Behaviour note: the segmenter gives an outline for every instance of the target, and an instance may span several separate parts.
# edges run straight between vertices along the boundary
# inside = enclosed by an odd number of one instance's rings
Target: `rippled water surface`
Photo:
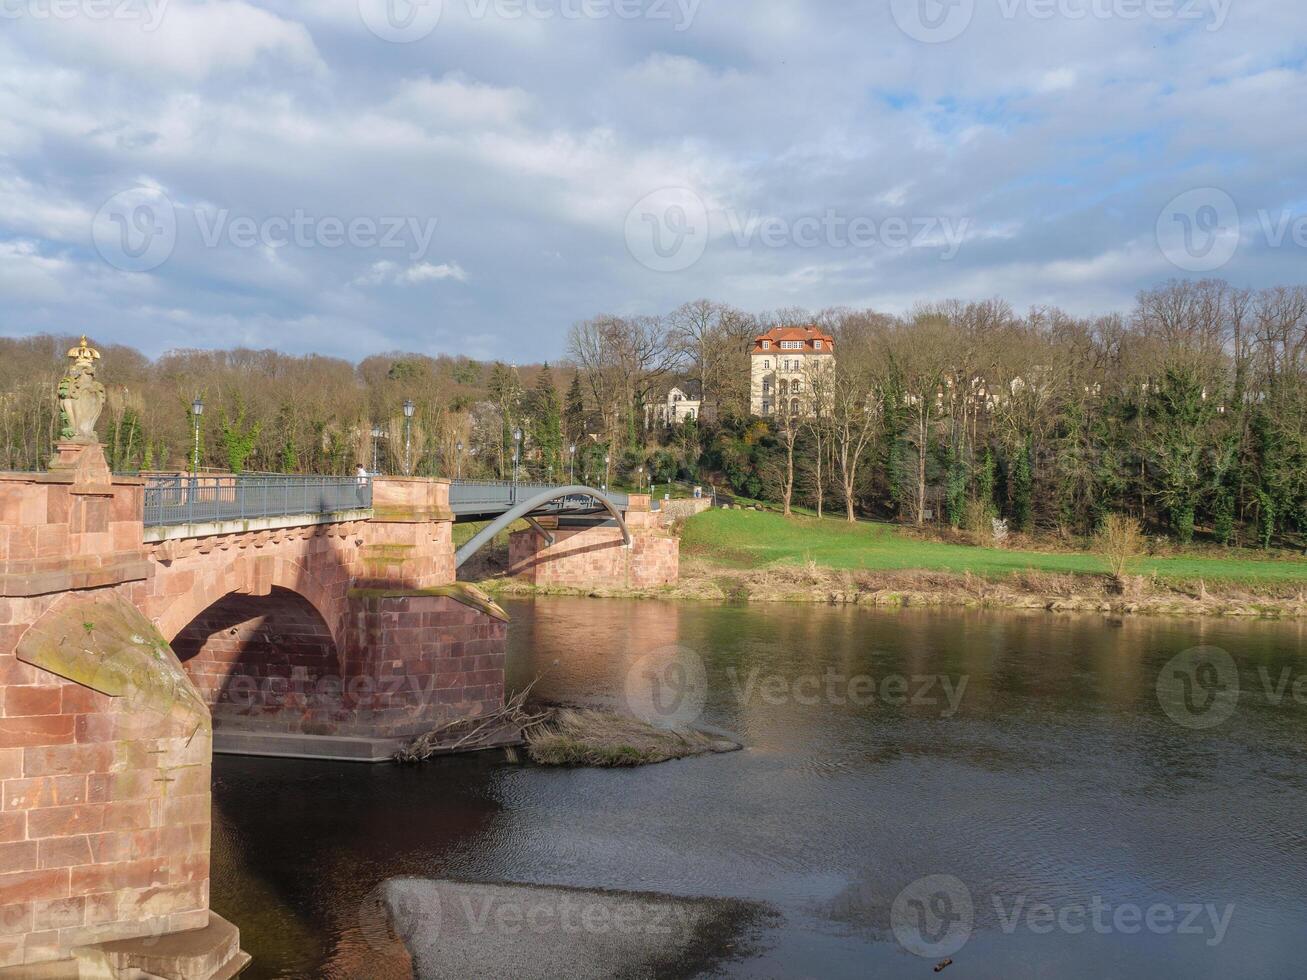
[[[1307,967],[1307,680],[1307,626],[1296,624],[936,612],[886,612],[818,607],[728,607],[560,599],[510,603],[510,683],[521,685],[540,673],[543,696],[600,705],[624,703],[631,668],[663,663],[678,644],[707,668],[706,722],[739,734],[747,751],[630,771],[552,770],[508,764],[497,754],[408,768],[216,758],[213,908],[240,925],[255,977],[407,977],[406,963],[379,940],[371,889],[397,875],[580,886],[762,901],[778,913],[722,972],[741,977],[929,976],[942,948],[954,960],[945,977],[1304,976]],[[1188,702],[1162,710],[1157,678],[1177,655],[1200,645],[1229,652],[1234,677],[1204,653]],[[1195,728],[1212,692],[1231,698],[1229,718],[1211,728]],[[907,892],[894,916],[895,898],[925,876],[947,876],[947,886]],[[906,930],[909,946],[944,937],[923,959],[895,938]]]

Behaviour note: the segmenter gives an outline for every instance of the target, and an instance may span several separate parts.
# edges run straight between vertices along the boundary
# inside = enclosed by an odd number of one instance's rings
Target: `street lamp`
[[[461,459],[464,447],[464,443],[460,440],[456,442],[456,479],[461,479]]]
[[[371,431],[373,442],[373,474],[379,473],[379,441],[385,434],[380,425],[374,424]]]
[[[574,443],[569,446],[570,467],[569,483],[575,485],[575,459],[577,447],[575,443]]]
[[[200,420],[204,410],[203,400],[198,396],[193,401],[191,407],[193,419],[193,473],[198,475],[200,444],[199,446]]]
[[[513,433],[514,447],[512,456],[513,468],[513,480],[515,487],[518,482],[518,467],[520,458],[523,435],[522,428],[515,428]]]
[[[604,488],[606,492],[610,474],[611,454],[606,454],[605,459],[605,479]]]
[[[405,476],[411,475],[411,421],[415,414],[416,407],[412,400],[406,400],[403,404],[403,412],[405,419]]]

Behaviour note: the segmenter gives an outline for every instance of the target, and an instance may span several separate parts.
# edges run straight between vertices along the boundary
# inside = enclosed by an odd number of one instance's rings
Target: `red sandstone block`
[[[176,854],[199,853],[207,854],[209,851],[211,832],[208,824],[171,825],[157,830],[159,853],[171,855]]]
[[[99,744],[36,746],[24,750],[24,773],[28,776],[63,774],[82,774],[107,771],[115,760],[114,746]],[[56,716],[62,720],[70,716]]]
[[[64,684],[61,689],[62,693],[60,713],[77,715],[95,713],[108,710],[111,706],[113,700],[108,696],[76,684]]]
[[[95,828],[95,832],[106,831],[146,829],[157,823],[155,801],[145,800],[129,800],[108,803],[103,806],[102,820],[99,827]]]
[[[190,824],[211,818],[211,800],[208,793],[185,796],[178,796],[166,798],[163,805],[163,823],[167,825]]]
[[[0,748],[35,746],[45,746],[71,742],[73,738],[73,717],[65,715],[48,715],[34,717],[0,718]]]
[[[61,958],[66,949],[60,945],[60,933],[55,930],[32,931],[23,938],[23,953],[26,963],[42,962]]]
[[[205,853],[188,855],[179,861],[174,858],[170,871],[170,883],[191,884],[207,882],[210,871],[209,853]]]
[[[118,894],[113,892],[103,892],[93,895],[85,896],[83,900],[85,910],[84,925],[92,926],[119,921],[118,906]]]
[[[63,775],[12,779],[4,782],[1,806],[5,812],[43,807],[76,805],[87,802],[87,777],[80,775]]]
[[[0,813],[0,843],[5,843],[24,840],[26,836],[27,814],[22,811],[8,813]]]
[[[35,810],[28,813],[28,837],[35,840],[51,837],[61,837],[73,835],[94,833],[102,831],[105,806],[92,804],[73,805]]]
[[[39,846],[36,841],[19,841],[0,845],[0,870],[10,873],[36,870],[38,866]]]
[[[0,905],[9,905],[54,900],[68,897],[70,885],[70,871],[66,869],[60,869],[29,871],[6,874],[0,874]]]
[[[81,926],[85,923],[86,909],[86,899],[82,897],[72,897],[53,901],[35,903],[32,924],[35,929],[61,929]]]
[[[59,714],[61,709],[62,691],[61,686],[17,686],[6,688],[4,692],[4,714],[8,717],[38,716]]]
[[[156,919],[207,907],[207,889],[202,882],[181,882],[159,887],[123,892],[119,902],[119,914],[125,919],[139,921]]]
[[[159,856],[162,852],[160,845],[160,832],[157,828],[148,830],[118,831],[88,836],[91,855],[91,861],[82,863],[110,864]]]
[[[52,524],[36,528],[36,547],[37,557],[65,557],[70,554],[69,543],[69,530],[67,525],[57,524]]]
[[[0,936],[9,937],[26,933],[32,931],[33,915],[36,903],[28,903],[0,906]]]
[[[42,869],[75,867],[90,864],[93,859],[88,836],[80,835],[71,837],[43,839],[39,843],[39,865]]]
[[[47,524],[48,500],[50,493],[50,488],[38,486],[30,486],[21,498],[18,507],[18,523],[31,527]]]
[[[153,857],[144,859],[110,864],[78,867],[71,870],[70,886],[74,894],[90,894],[113,890],[148,888],[164,884],[168,877],[168,860]]]
[[[22,776],[22,764],[23,750],[18,748],[0,749],[0,781],[16,778]]]
[[[91,744],[111,742],[118,736],[119,722],[118,717],[107,713],[100,712],[75,715],[74,736],[75,742],[79,744]]]

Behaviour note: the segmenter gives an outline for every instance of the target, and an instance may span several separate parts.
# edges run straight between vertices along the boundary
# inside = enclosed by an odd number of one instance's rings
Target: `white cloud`
[[[457,263],[446,263],[436,264],[421,262],[402,267],[390,260],[382,260],[376,262],[363,274],[352,281],[352,285],[363,287],[373,287],[383,285],[396,285],[405,286],[445,280],[468,282],[467,272]]]
[[[143,0],[135,3],[115,3],[108,6],[134,16],[94,17],[85,14],[64,18],[20,18],[16,22],[32,41],[57,56],[155,79],[161,74],[197,81],[218,73],[235,75],[250,69],[263,57],[277,59],[293,70],[322,71],[324,64],[305,26],[240,0]]]

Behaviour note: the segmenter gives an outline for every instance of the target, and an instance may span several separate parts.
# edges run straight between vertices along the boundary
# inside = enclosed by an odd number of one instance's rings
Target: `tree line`
[[[1169,282],[1141,293],[1129,313],[1080,318],[1050,307],[1019,314],[1003,300],[928,302],[900,315],[844,308],[751,313],[703,299],[656,317],[599,316],[571,328],[565,357],[550,365],[521,365],[402,353],[377,355],[360,362],[255,350],[175,351],[152,361],[131,347],[104,346],[100,374],[110,395],[99,429],[114,468],[122,472],[187,469],[196,448],[192,400],[202,398],[198,453],[203,470],[347,474],[360,464],[386,472],[496,479],[523,478],[632,486],[681,478],[781,505],[920,523],[937,522],[983,531],[1001,520],[1015,530],[1091,535],[1110,513],[1134,516],[1151,531],[1184,542],[1200,537],[1224,544],[1299,543],[1307,527],[1307,288],[1250,289],[1205,280]],[[75,337],[0,338],[0,451],[9,470],[43,469],[60,427],[54,393]],[[803,413],[760,420],[749,416],[749,352],[753,336],[777,325],[817,325],[836,338],[835,369],[809,378]],[[648,408],[664,399],[671,383],[699,382],[706,402],[702,419],[670,427],[649,424]]]

